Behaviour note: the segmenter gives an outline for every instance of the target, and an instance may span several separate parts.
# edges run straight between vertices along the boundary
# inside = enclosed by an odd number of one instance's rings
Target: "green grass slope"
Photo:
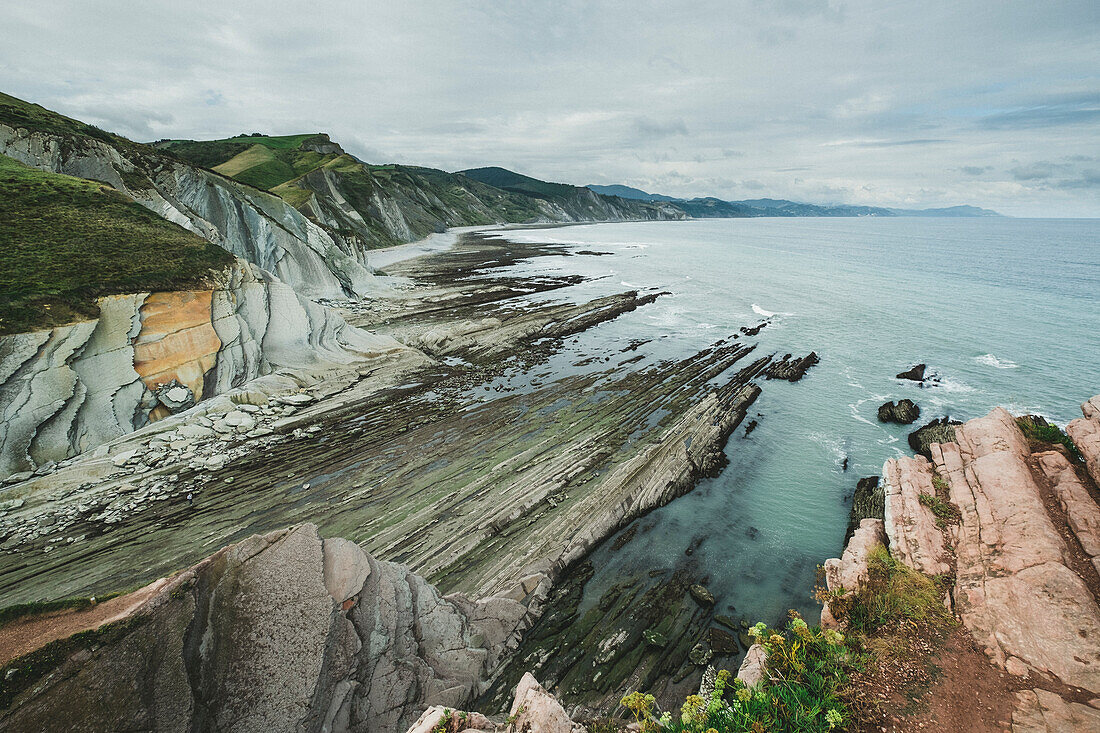
[[[336,152],[321,153],[319,149],[335,148],[325,134],[312,133],[284,136],[244,135],[232,138],[208,141],[174,140],[159,141],[153,146],[171,153],[193,164],[212,169],[227,176],[264,190],[270,190],[324,164],[337,156]]]
[[[162,218],[117,191],[98,183],[30,168],[0,154],[0,335],[33,330],[97,316],[96,298],[112,294],[179,289],[200,284],[212,269],[224,266],[234,259],[229,253],[186,230]]]

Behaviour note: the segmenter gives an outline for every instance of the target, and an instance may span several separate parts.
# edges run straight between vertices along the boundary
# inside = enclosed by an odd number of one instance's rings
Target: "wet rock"
[[[723,655],[736,654],[739,650],[738,639],[732,634],[722,629],[716,628],[712,628],[708,630],[708,640],[711,648],[715,654]]]
[[[963,423],[945,416],[928,423],[917,430],[910,433],[908,437],[909,446],[914,452],[918,453],[931,460],[932,456],[930,448],[931,444],[951,442],[955,441],[955,428]]]
[[[715,602],[713,594],[705,587],[699,584],[692,584],[689,589],[691,595],[701,606],[713,606]]]
[[[919,382],[923,382],[924,381],[927,364],[921,363],[911,367],[911,368],[896,375],[896,379],[904,379]]]
[[[667,637],[663,634],[652,629],[648,629],[643,632],[643,638],[647,644],[655,647],[662,648],[666,646],[668,642]]]
[[[903,399],[896,402],[886,402],[878,408],[877,417],[880,422],[891,422],[901,424],[910,424],[920,417],[920,409],[911,399]]]
[[[748,422],[744,433],[743,437],[747,438],[754,431],[758,425],[758,421],[754,419]]]
[[[744,649],[748,650],[752,647],[753,643],[752,638],[746,631],[742,631],[737,634],[737,637],[741,645]]]
[[[845,538],[845,544],[850,539],[862,520],[868,518],[885,520],[885,492],[878,475],[859,479],[854,495],[849,517],[849,522]]]
[[[740,630],[740,627],[734,619],[726,615],[719,614],[714,616],[714,621],[736,632]]]
[[[697,666],[703,666],[709,663],[715,653],[705,644],[701,642],[693,646],[688,655],[690,662]]]
[[[787,354],[778,361],[774,361],[763,371],[767,379],[779,379],[797,383],[811,367],[817,364],[820,360],[816,352],[811,352],[807,355],[800,358]]]

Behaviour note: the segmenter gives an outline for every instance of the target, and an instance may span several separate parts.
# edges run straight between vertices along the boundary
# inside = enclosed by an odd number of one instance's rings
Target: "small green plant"
[[[784,632],[772,629],[760,622],[748,632],[766,650],[765,679],[750,688],[723,669],[719,674],[708,698],[693,694],[686,699],[677,716],[668,711],[657,714],[653,697],[635,691],[623,698],[622,703],[634,716],[642,732],[668,731],[672,733],[732,733],[746,731],[805,731],[810,733],[843,730],[850,717],[843,696],[853,664],[852,656],[840,632],[809,626],[795,612]]]
[[[880,546],[872,550],[868,558],[868,578],[861,588],[848,599],[842,612],[849,625],[850,631],[865,635],[871,635],[888,626],[907,626],[911,628],[945,628],[954,622],[941,600],[941,587],[932,579],[894,559],[885,548]]]
[[[1083,456],[1071,438],[1067,435],[1056,425],[1050,423],[1042,418],[1030,416],[1017,418],[1017,423],[1023,433],[1030,441],[1060,445],[1064,447],[1075,462],[1080,463],[1084,462]]]
[[[957,507],[936,495],[921,493],[919,497],[920,502],[931,510],[936,519],[937,526],[941,529],[945,529],[948,524],[958,523],[961,514]]]
[[[508,716],[505,722],[509,725],[513,724],[518,718],[521,715],[525,712],[525,706],[520,706],[514,714]]]

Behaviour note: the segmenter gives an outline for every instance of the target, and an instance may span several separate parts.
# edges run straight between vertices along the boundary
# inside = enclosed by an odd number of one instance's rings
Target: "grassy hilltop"
[[[124,194],[100,183],[31,168],[0,154],[0,334],[33,330],[97,316],[96,299],[104,295],[184,288],[199,284],[213,268],[222,267],[234,259],[229,253],[143,207]]]

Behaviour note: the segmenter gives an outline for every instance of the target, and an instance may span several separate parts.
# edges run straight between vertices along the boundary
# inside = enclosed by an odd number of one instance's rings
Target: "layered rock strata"
[[[307,298],[338,298],[350,295],[362,296],[379,290],[366,261],[366,249],[359,237],[345,238],[322,228],[280,198],[162,154],[153,149],[106,136],[102,140],[85,135],[64,135],[24,129],[0,123],[0,152],[32,167],[107,183],[163,217],[194,232],[243,259],[271,273]]]
[[[232,544],[169,581],[160,581],[148,598],[79,651],[51,664],[44,660],[11,665],[6,682],[19,687],[10,705],[0,713],[0,726],[9,731],[193,730],[276,731],[304,730],[389,732],[406,729],[428,704],[458,708],[480,690],[488,674],[522,630],[527,610],[515,601],[492,597],[476,603],[459,594],[445,597],[402,565],[375,560],[354,544],[340,539],[322,539],[310,524]]]
[[[239,261],[214,277],[209,290],[124,295],[101,298],[98,319],[45,330],[0,337],[0,478],[58,462],[115,439],[169,414],[172,402],[157,395],[161,387],[171,384],[185,406],[280,369],[314,377],[371,357],[404,349],[398,342],[351,327],[335,312],[297,295],[290,287],[259,268]]]

